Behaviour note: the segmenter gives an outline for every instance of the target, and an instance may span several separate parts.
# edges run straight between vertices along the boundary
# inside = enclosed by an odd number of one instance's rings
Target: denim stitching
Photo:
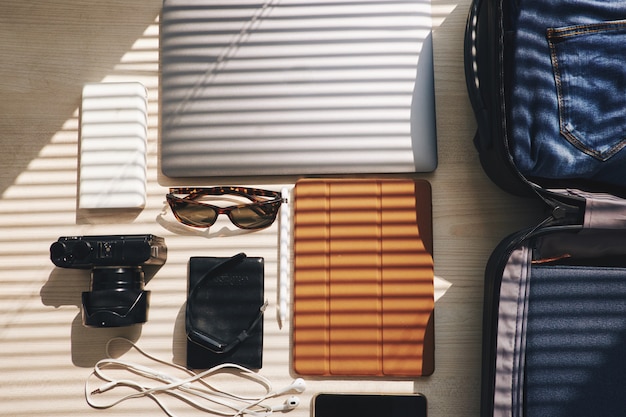
[[[571,37],[586,34],[590,34],[623,29],[626,25],[626,20],[620,20],[622,21],[605,22],[564,27],[560,28],[547,28],[547,38],[556,41],[564,40]]]

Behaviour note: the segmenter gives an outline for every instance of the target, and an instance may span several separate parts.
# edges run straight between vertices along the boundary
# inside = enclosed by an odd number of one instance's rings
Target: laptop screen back
[[[161,127],[160,160],[163,174],[170,177],[191,177],[430,172],[437,166],[431,31],[432,25],[430,1],[365,3],[361,1],[303,3],[290,1],[241,2],[206,0],[164,0],[161,22]]]

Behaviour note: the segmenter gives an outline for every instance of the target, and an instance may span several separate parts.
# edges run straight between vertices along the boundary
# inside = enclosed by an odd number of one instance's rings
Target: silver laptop
[[[161,22],[161,103],[160,164],[162,172],[167,177],[202,177],[431,172],[437,167],[437,156],[431,31],[432,25],[430,0],[417,0],[409,2],[367,2],[352,0],[337,2],[302,2],[294,0],[252,2],[233,2],[229,0],[164,0]]]

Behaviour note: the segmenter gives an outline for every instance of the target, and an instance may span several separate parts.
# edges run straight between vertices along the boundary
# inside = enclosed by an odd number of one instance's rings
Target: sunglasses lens
[[[171,201],[170,204],[173,212],[178,219],[183,223],[191,226],[200,227],[208,227],[214,223],[218,214],[214,209],[208,206],[196,204],[191,204],[180,201]]]
[[[278,210],[280,206],[280,202],[267,202],[269,203],[238,207],[238,208],[232,210],[229,214],[231,221],[240,228],[249,229],[255,229],[267,227],[275,220]]]

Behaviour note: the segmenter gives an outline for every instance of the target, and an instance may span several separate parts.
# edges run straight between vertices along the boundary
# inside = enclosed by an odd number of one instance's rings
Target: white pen
[[[290,236],[289,200],[289,191],[286,187],[281,190],[283,201],[280,211],[281,218],[280,219],[279,256],[279,329],[286,320],[287,312],[288,283],[289,277],[289,258]]]

